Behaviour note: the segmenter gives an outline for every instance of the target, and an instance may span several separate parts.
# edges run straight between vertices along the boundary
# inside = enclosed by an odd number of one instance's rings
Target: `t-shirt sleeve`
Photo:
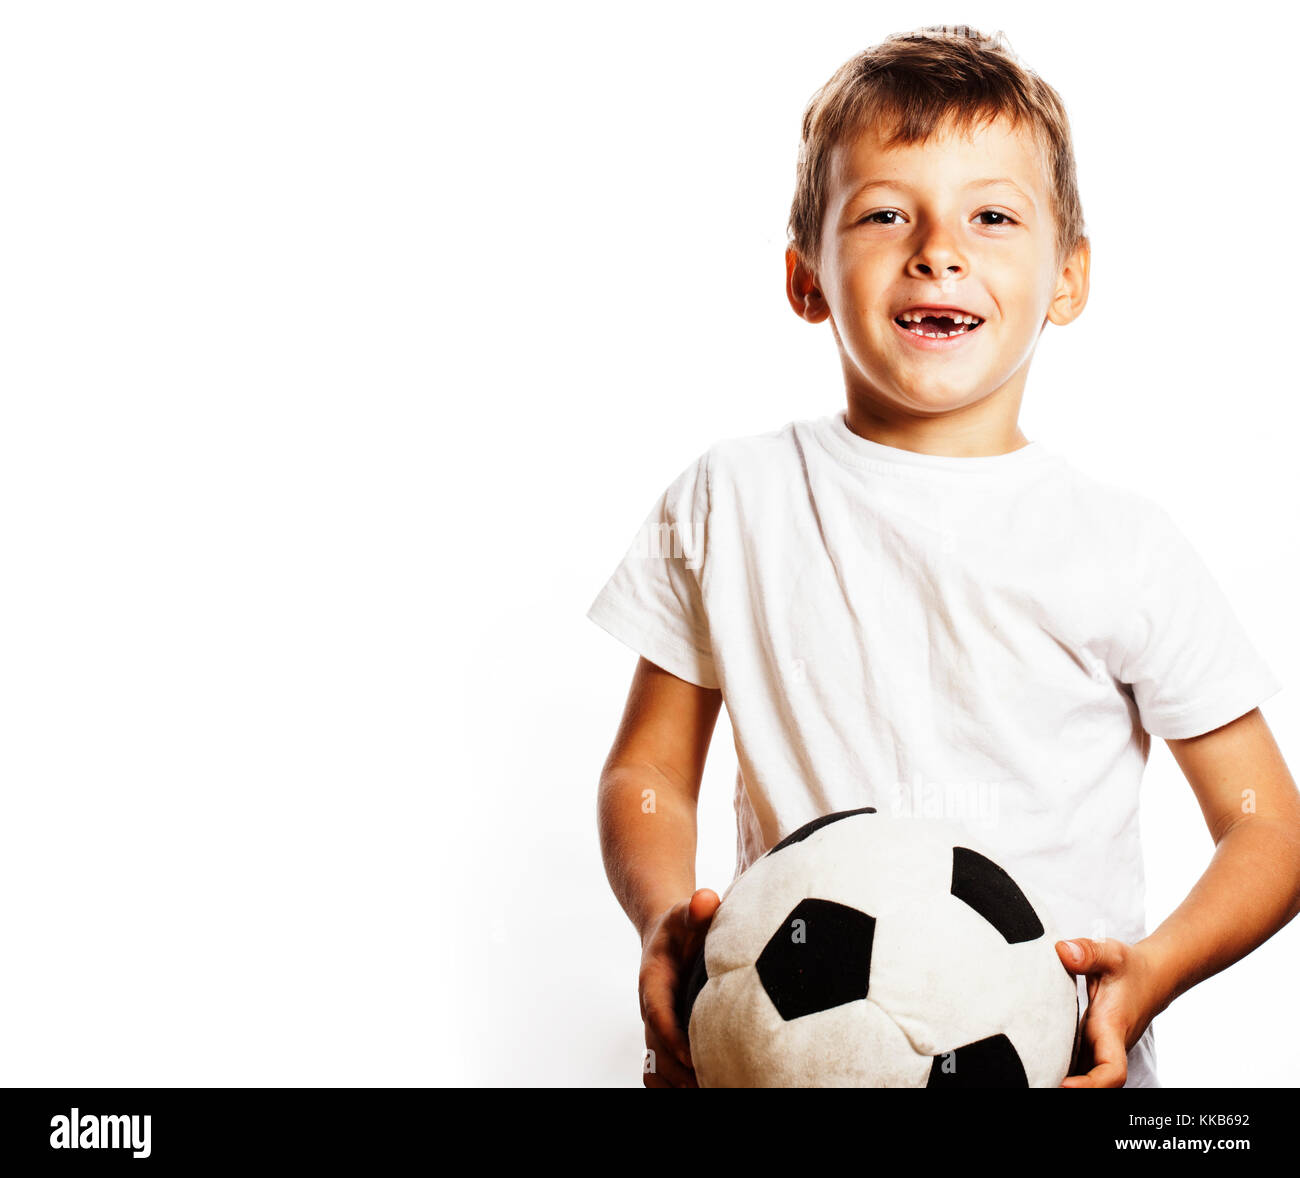
[[[1134,568],[1139,578],[1132,598],[1127,604],[1117,679],[1130,686],[1146,732],[1163,739],[1181,739],[1203,734],[1242,716],[1282,689],[1282,684],[1253,644],[1210,570],[1165,510],[1155,503]]]
[[[619,565],[587,610],[587,617],[640,655],[678,677],[705,688],[719,688],[701,586],[701,574],[707,555],[709,454],[704,453],[687,466],[659,496]]]

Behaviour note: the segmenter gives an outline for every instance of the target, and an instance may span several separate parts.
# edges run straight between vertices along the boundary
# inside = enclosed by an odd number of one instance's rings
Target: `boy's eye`
[[[876,211],[861,219],[865,222],[886,225],[898,224],[897,220],[901,215],[898,210],[888,209]],[[994,218],[994,220],[982,222],[988,226],[1007,225],[1017,223],[1008,214],[995,210],[985,210],[975,215],[982,218]]]

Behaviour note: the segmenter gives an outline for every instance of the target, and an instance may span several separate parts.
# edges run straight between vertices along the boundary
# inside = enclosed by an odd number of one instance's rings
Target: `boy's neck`
[[[981,457],[1007,454],[1030,444],[1014,418],[1009,421],[995,419],[954,421],[949,418],[899,420],[895,418],[885,418],[850,400],[845,413],[845,422],[851,432],[872,442],[918,453],[954,457]]]

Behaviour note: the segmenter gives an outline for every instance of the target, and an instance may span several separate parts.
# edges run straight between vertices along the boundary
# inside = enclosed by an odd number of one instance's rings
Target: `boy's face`
[[[1013,427],[1033,351],[1046,320],[1066,324],[1080,313],[1087,296],[1087,244],[1057,269],[1055,225],[1044,161],[1031,137],[1000,119],[966,137],[948,128],[929,142],[885,151],[874,130],[833,150],[818,272],[812,275],[787,255],[787,293],[797,312],[814,323],[829,316],[840,349],[850,400],[864,401],[885,419],[948,413],[994,396]],[[946,307],[983,321],[965,329],[951,320],[901,324],[904,312]],[[959,332],[946,338],[931,337],[941,331]]]

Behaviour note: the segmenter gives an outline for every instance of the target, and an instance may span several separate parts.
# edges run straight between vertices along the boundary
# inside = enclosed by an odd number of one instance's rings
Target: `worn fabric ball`
[[[727,889],[681,997],[681,1014],[700,1087],[1057,1087],[1069,1072],[1079,1038],[1077,982],[1061,963],[1054,948],[1058,935],[1024,889],[956,823],[925,818],[890,817],[867,808],[817,818],[771,848]]]

